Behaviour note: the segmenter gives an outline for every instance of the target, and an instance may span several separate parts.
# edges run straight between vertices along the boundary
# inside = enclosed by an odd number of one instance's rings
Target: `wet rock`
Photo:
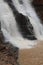
[[[8,42],[4,44],[0,44],[0,64],[3,65],[18,65],[18,55],[19,49],[17,47],[13,47],[12,44],[11,46],[9,42]],[[7,43],[8,43],[8,44],[7,45]]]

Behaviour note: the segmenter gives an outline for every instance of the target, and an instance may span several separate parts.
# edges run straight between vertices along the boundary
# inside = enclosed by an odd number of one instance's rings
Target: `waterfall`
[[[23,4],[20,4],[17,0],[13,0],[15,6],[19,12],[27,16],[29,17],[27,18],[29,18],[32,25],[33,25],[35,34],[38,40],[43,40],[43,26],[40,22],[40,20],[37,15],[32,5],[31,6],[31,2],[30,1],[32,0],[22,0],[23,2]],[[37,31],[37,32],[36,33],[36,31]]]
[[[34,9],[30,3],[28,4],[29,1],[27,0],[23,0],[26,11],[27,14],[30,19],[31,24],[33,25],[35,34],[38,40],[43,40],[43,26],[40,22],[40,20],[37,15]],[[30,15],[30,16],[29,17],[29,15]],[[36,31],[37,31],[37,32],[36,33]]]
[[[0,21],[1,21],[1,29],[5,38],[5,42],[9,41],[12,44],[15,46],[19,47],[20,49],[25,49],[25,48],[28,49],[28,48],[31,48],[34,47],[37,44],[37,40],[43,40],[43,25],[40,23],[40,20],[37,15],[36,12],[35,12],[34,7],[31,5],[31,0],[12,0],[14,7],[11,6],[10,3],[11,0],[0,0]],[[27,19],[29,19],[29,22],[28,23],[29,24],[30,21],[30,25],[32,25],[33,26],[34,35],[35,35],[35,37],[37,38],[37,40],[30,40],[22,37],[23,37],[19,30],[20,27],[18,27],[18,25],[19,23],[17,24],[16,20],[17,21],[16,18],[18,18],[16,17],[17,16],[17,14],[14,14],[14,12],[16,13],[17,10],[17,13],[19,13],[22,14],[24,17],[27,17],[26,20],[27,21]],[[13,8],[13,12],[12,12],[12,9],[9,7],[9,5]],[[9,1],[9,4],[4,1]],[[27,25],[28,29],[29,29],[28,25]],[[16,10],[14,11],[14,10]],[[12,3],[11,3],[12,4]],[[16,8],[16,9],[15,8]],[[19,21],[19,20],[18,20]],[[30,26],[31,27],[31,26]],[[23,34],[24,34],[24,33]]]

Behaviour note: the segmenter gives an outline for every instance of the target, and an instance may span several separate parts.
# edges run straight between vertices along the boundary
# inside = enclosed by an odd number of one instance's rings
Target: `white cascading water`
[[[19,12],[29,17],[30,21],[34,28],[34,33],[35,31],[36,36],[38,39],[39,40],[43,40],[43,27],[41,23],[40,24],[40,20],[37,15],[33,7],[32,6],[30,1],[32,0],[21,0],[23,1],[23,5],[20,5],[18,1],[17,0],[13,0],[15,6]],[[37,32],[36,33],[36,31],[37,31]]]
[[[9,41],[10,42],[15,46],[19,47],[21,49],[26,49],[34,47],[34,45],[38,44],[37,43],[37,41],[33,41],[22,38],[22,37],[18,30],[15,18],[13,15],[11,10],[7,3],[6,3],[2,0],[0,0],[0,14],[1,28],[5,38],[5,41]],[[19,12],[23,14],[24,15],[28,16],[30,20],[30,22],[33,26],[35,34],[35,36],[36,36],[38,40],[43,40],[43,28],[42,24],[41,24],[39,19],[35,12],[35,11],[31,4],[30,0],[22,0],[23,2],[23,4],[21,4],[20,5],[19,0],[12,0],[13,2],[13,3],[18,11]]]

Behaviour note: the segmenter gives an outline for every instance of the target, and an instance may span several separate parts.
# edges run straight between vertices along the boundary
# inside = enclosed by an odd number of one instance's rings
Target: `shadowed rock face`
[[[3,43],[4,41],[4,37],[2,31],[0,31],[0,43]]]
[[[4,0],[6,3],[7,1],[7,3],[11,9],[16,20],[16,22],[18,26],[19,30],[24,38],[26,38],[32,40],[36,40],[36,38],[34,34],[33,27],[29,20],[27,16],[25,16],[17,11],[14,5],[13,4],[12,0]],[[28,26],[27,27],[27,25],[28,25]]]
[[[37,14],[41,21],[40,21],[43,25],[43,0],[33,0],[32,5],[33,5],[35,9]]]
[[[21,14],[19,14],[16,16],[16,22],[17,22],[19,29],[19,30],[24,38],[30,39],[30,40],[36,40],[36,38],[35,39],[34,32],[33,32],[33,27],[29,21],[29,19],[27,17]],[[29,25],[28,24],[29,24]],[[27,25],[28,25],[28,26]]]
[[[33,0],[33,4],[36,5],[42,5],[43,7],[43,0]]]
[[[1,30],[1,21],[0,23],[0,43],[3,43],[5,39],[4,38],[3,34]]]

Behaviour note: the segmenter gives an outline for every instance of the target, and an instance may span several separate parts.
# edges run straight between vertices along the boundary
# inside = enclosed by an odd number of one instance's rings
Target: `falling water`
[[[41,23],[40,24],[40,20],[37,15],[32,5],[31,6],[31,2],[30,1],[32,0],[22,0],[23,2],[22,6],[17,0],[14,1],[14,0],[13,1],[15,5],[15,6],[19,12],[23,14],[28,16],[32,25],[33,25],[35,34],[38,40],[43,40],[43,27]],[[36,33],[36,31],[37,31],[37,32]]]
[[[9,41],[11,43],[15,46],[19,47],[21,49],[27,48],[31,48],[35,46],[33,45],[36,45],[37,41],[35,40],[36,41],[32,40],[34,41],[28,40],[23,38],[18,29],[18,27],[14,16],[13,16],[11,8],[9,7],[7,3],[4,2],[4,0],[0,0],[0,14],[1,28],[5,38],[5,42]],[[40,20],[36,14],[35,10],[34,9],[31,4],[30,0],[12,0],[14,5],[19,13],[22,13],[23,15],[28,17],[30,21],[30,22],[32,25],[33,26],[35,35],[38,40],[43,40],[43,27],[41,23],[40,24]]]

